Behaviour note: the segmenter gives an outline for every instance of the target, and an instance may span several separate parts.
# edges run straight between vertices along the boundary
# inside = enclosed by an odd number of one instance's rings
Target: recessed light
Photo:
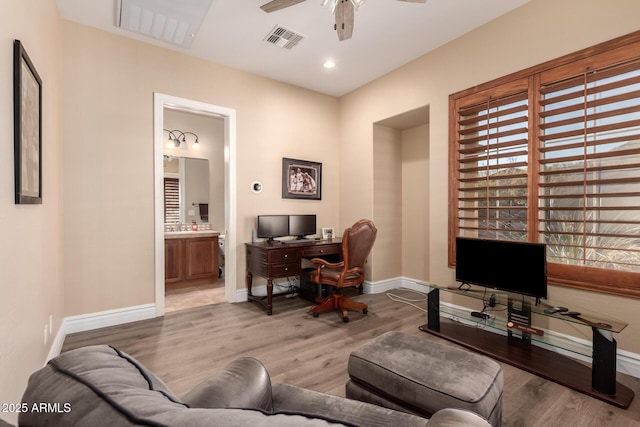
[[[327,69],[331,69],[335,67],[336,66],[335,62],[329,60],[325,62],[324,61],[323,67]]]

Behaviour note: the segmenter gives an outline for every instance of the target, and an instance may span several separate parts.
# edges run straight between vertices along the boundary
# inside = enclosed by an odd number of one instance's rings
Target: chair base
[[[353,309],[362,310],[363,314],[368,314],[368,304],[352,301],[350,298],[338,293],[335,293],[325,298],[317,298],[316,301],[319,305],[313,306],[310,310],[314,317],[318,317],[321,312],[338,310],[341,311],[342,318],[344,322],[348,322],[349,320],[347,309]]]

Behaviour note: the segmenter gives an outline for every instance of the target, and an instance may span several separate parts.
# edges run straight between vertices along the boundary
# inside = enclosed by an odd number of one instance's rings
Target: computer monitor
[[[258,215],[257,232],[257,237],[262,238],[267,238],[269,242],[273,242],[275,237],[289,236],[289,217],[286,215]]]
[[[294,236],[298,239],[302,239],[306,236],[313,235],[317,233],[316,224],[316,215],[310,214],[305,215],[289,215],[289,235]]]

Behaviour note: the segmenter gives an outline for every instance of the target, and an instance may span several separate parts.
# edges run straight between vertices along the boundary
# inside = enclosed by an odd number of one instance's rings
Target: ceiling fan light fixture
[[[337,7],[337,5],[341,0],[323,0],[321,4],[322,7],[326,6],[329,2],[331,5],[331,10],[334,14]],[[358,10],[359,8],[366,0],[344,0],[346,1],[350,1],[353,5],[355,10]]]
[[[356,10],[360,9],[359,8],[366,0],[351,0]]]
[[[341,41],[349,39],[352,37],[354,25],[354,17],[355,13],[366,0],[321,0],[321,6],[331,5],[332,12],[335,16],[334,30],[337,32],[338,38]],[[268,13],[283,9],[303,2],[307,0],[272,0],[260,6],[262,10]],[[400,1],[414,3],[426,3],[428,0],[398,0]],[[274,44],[278,44],[268,38],[264,40]]]

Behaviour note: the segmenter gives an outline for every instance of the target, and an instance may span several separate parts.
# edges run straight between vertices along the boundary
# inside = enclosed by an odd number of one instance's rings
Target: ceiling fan
[[[322,0],[322,7],[329,3],[332,7],[332,11],[335,16],[335,23],[334,28],[337,32],[339,40],[342,41],[351,38],[353,32],[355,11],[360,7],[365,0]],[[268,13],[280,10],[300,3],[307,0],[273,0],[262,5],[261,9]],[[397,0],[400,1],[416,3],[426,3],[427,0]]]

